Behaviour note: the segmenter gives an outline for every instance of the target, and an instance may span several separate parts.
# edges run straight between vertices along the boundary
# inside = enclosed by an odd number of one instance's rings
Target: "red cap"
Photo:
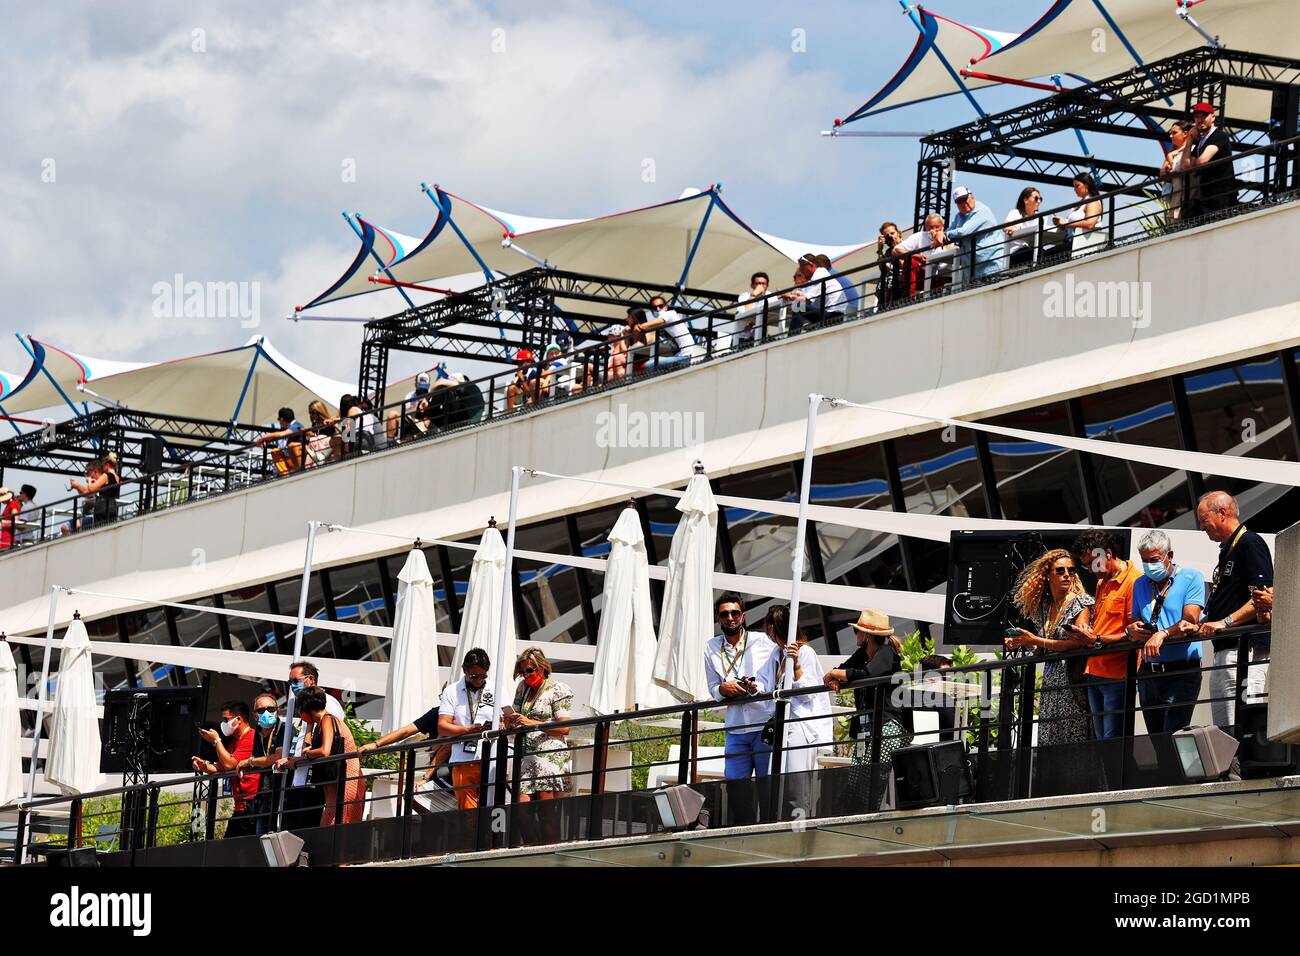
[[[515,361],[521,363],[535,361],[534,356],[532,351],[528,349],[521,349],[516,352]]]
[[[1192,110],[1192,114],[1207,113],[1212,113],[1216,112],[1216,109],[1212,103],[1206,101],[1202,101],[1194,106]]]

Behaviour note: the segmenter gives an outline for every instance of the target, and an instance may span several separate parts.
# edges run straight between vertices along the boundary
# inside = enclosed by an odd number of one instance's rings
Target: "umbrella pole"
[[[498,716],[506,699],[508,674],[512,669],[513,662],[506,662],[507,628],[512,602],[511,593],[519,485],[522,468],[514,465],[511,470],[511,480],[504,571],[495,659],[492,664],[497,668],[494,689],[493,706]],[[500,745],[505,746],[505,736],[500,738]],[[495,723],[499,729],[500,721],[496,719]]]
[[[691,743],[691,764],[690,783],[693,785],[698,784],[699,780],[698,766],[699,744],[699,719],[698,710],[691,713],[692,730]]]
[[[31,804],[34,793],[38,752],[44,722],[45,712],[44,708],[55,622],[57,613],[59,586],[55,585],[51,589],[46,637],[43,657],[42,672],[37,695],[37,706],[28,776],[26,803]],[[26,863],[26,844],[20,848],[20,863]]]
[[[300,660],[303,638],[304,625],[311,570],[314,557],[314,547],[317,530],[321,526],[320,522],[310,521],[308,525],[308,535],[305,551],[304,564],[300,587],[300,594],[292,662]],[[282,755],[288,757],[291,752],[295,698],[291,688],[287,688],[286,709],[282,742]],[[290,788],[286,785],[281,788],[277,821],[282,818],[287,793]]]

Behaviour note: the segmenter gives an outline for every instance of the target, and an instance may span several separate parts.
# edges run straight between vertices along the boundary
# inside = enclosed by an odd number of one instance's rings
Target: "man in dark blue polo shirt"
[[[1200,629],[1201,636],[1214,639],[1214,668],[1210,682],[1213,722],[1220,727],[1230,731],[1235,722],[1236,676],[1239,638],[1221,635],[1226,629],[1256,623],[1250,587],[1262,588],[1273,585],[1273,561],[1267,545],[1260,535],[1247,529],[1241,521],[1236,500],[1226,492],[1216,491],[1202,496],[1197,507],[1198,526],[1211,540],[1220,543],[1220,552]],[[1246,692],[1247,698],[1262,698],[1270,650],[1268,634],[1252,637],[1251,656]]]

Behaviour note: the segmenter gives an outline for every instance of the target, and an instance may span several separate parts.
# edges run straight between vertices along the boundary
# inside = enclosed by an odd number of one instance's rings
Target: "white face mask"
[[[223,720],[220,726],[220,730],[223,736],[229,737],[232,736],[237,726],[230,720]]]

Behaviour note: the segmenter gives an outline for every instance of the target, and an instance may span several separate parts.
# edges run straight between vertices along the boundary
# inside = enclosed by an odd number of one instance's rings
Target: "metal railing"
[[[1161,192],[1171,179],[1159,176],[977,232],[929,252],[884,258],[809,284],[788,287],[733,306],[701,310],[688,301],[679,305],[686,316],[656,329],[652,341],[638,333],[614,333],[601,342],[572,350],[548,362],[542,355],[513,369],[435,389],[426,396],[404,397],[369,410],[376,420],[364,428],[358,418],[331,421],[292,436],[284,450],[264,450],[258,467],[240,475],[237,452],[226,451],[212,481],[195,480],[196,471],[181,469],[185,492],[153,496],[144,504],[120,510],[117,519],[217,494],[525,414],[742,352],[746,349],[1032,273],[1300,197],[1300,137],[1293,137],[1217,160],[1181,177],[1199,176],[1233,167],[1232,180],[1218,192],[1201,192],[1193,205],[1166,200]],[[1087,233],[1069,237],[1052,219],[1068,217],[1084,201],[1102,204],[1101,220]],[[76,511],[75,498],[43,506],[38,520],[18,533],[18,543],[47,540],[62,526],[47,519],[53,507]],[[1118,288],[1116,306],[1137,310],[1142,307]],[[1185,178],[1169,195],[1191,197],[1191,180]],[[1249,164],[1256,178],[1239,178],[1235,165]],[[1009,245],[1023,242],[1027,256],[1012,255]],[[677,352],[673,339],[693,342],[688,351]]]
[[[1184,784],[1181,765],[1168,734],[1136,734],[1136,715],[1217,702],[1231,707],[1236,736],[1247,743],[1257,731],[1244,708],[1265,702],[1248,698],[1250,668],[1265,666],[1249,649],[1269,628],[1251,625],[1219,634],[1237,644],[1236,664],[1201,663],[1197,675],[1230,670],[1233,693],[1168,704],[1138,705],[1141,683],[1168,677],[1137,666],[1137,641],[1044,655],[1014,656],[946,670],[871,678],[841,685],[854,699],[832,716],[840,727],[832,742],[788,732],[800,722],[824,718],[795,715],[798,699],[832,692],[825,686],[758,694],[744,703],[771,702],[771,719],[726,730],[772,733],[769,775],[728,780],[721,748],[724,726],[715,719],[729,705],[711,701],[396,744],[365,753],[366,761],[397,757],[397,768],[356,770],[356,752],[301,762],[311,768],[340,764],[339,777],[366,782],[359,797],[337,782],[293,788],[284,800],[285,773],[262,771],[261,790],[241,825],[263,832],[283,827],[302,835],[314,865],[417,857],[665,832],[651,796],[657,785],[687,783],[705,795],[712,827],[870,813],[881,809],[890,790],[891,754],[917,740],[905,716],[924,710],[948,711],[957,718],[938,738],[963,741],[970,767],[968,801],[975,803]],[[226,864],[261,861],[254,838],[216,839],[223,820],[221,781],[240,777],[232,771],[167,782],[149,782],[0,808],[0,814],[16,816],[12,856],[35,860],[50,852],[96,845],[103,865]],[[1038,669],[1116,652],[1127,654],[1121,707],[1122,735],[1111,739],[1044,744],[1055,721],[1080,717],[1048,717],[1038,713],[1046,693],[1079,692],[1081,685],[1038,687]],[[447,781],[446,764],[428,771],[436,784],[424,789],[417,784],[419,765],[444,747],[468,742],[478,748],[463,779]],[[566,729],[556,771],[539,773],[534,734]],[[112,814],[122,822],[86,836],[85,823]],[[525,799],[547,779],[556,799]],[[865,725],[856,739],[842,733],[846,720]],[[1289,764],[1264,773],[1294,772],[1294,750],[1287,749]],[[1166,649],[1201,639],[1170,637]],[[169,802],[176,786],[192,793]]]

